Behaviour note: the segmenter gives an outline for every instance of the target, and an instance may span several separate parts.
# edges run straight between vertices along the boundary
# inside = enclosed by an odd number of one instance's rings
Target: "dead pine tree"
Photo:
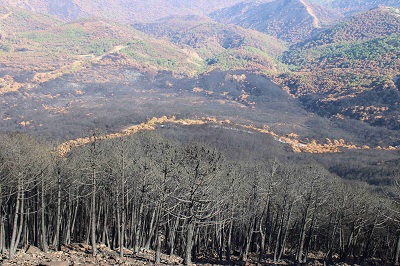
[[[161,252],[163,233],[163,228],[167,223],[168,214],[173,211],[173,206],[167,207],[170,199],[175,193],[176,186],[173,183],[173,179],[176,174],[177,166],[177,151],[170,143],[164,140],[156,140],[155,141],[153,158],[155,170],[154,179],[155,177],[153,191],[155,199],[157,199],[156,206],[158,210],[156,225],[155,246],[156,250],[155,255],[155,263],[158,264],[161,262]]]
[[[219,189],[222,182],[222,172],[223,156],[218,152],[195,144],[184,147],[180,154],[178,174],[176,176],[175,183],[177,187],[177,192],[174,197],[176,202],[182,205],[182,208],[177,208],[181,211],[175,214],[186,222],[186,238],[184,250],[184,264],[188,265],[192,264],[192,256],[195,234],[198,223],[213,220],[221,210],[222,203],[227,195],[220,193]]]
[[[58,169],[56,170],[57,180],[57,205],[56,220],[56,224],[54,237],[52,245],[57,247],[57,250],[60,250],[60,230],[62,217],[61,208],[61,203],[62,205],[61,198],[61,188],[62,190],[61,183],[61,173],[60,169]]]
[[[122,147],[121,154],[121,175],[120,186],[121,200],[120,204],[121,208],[121,218],[120,231],[121,229],[119,245],[120,247],[120,256],[123,257],[124,255],[124,247],[125,227],[126,216],[125,209],[125,154],[124,147]]]
[[[45,214],[46,203],[45,202],[45,176],[43,172],[41,174],[41,209],[40,213],[41,219],[41,229],[42,247],[44,252],[46,253],[48,252],[47,235],[46,231]]]
[[[91,200],[90,211],[90,236],[92,248],[92,254],[94,257],[97,253],[96,232],[96,224],[97,220],[96,209],[96,203],[97,181],[97,175],[99,160],[99,155],[102,153],[98,146],[98,139],[96,133],[94,132],[91,138],[90,157],[90,169],[91,189],[90,196]]]

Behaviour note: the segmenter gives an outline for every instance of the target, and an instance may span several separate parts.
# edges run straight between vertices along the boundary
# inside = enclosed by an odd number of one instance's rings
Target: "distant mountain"
[[[164,70],[183,75],[190,75],[204,69],[204,62],[193,49],[188,48],[184,49],[167,41],[156,39],[126,25],[122,25],[109,20],[97,18],[83,19],[66,23],[48,16],[17,8],[0,6],[0,94],[12,91],[17,91],[23,87],[31,87],[65,75],[78,72],[91,65],[107,65],[111,73],[99,73],[95,71],[88,76],[83,75],[83,78],[91,78],[99,81],[113,78],[112,69],[127,66],[136,69],[155,72]]]
[[[292,43],[300,41],[305,39],[312,35],[314,31],[323,28],[336,22],[341,16],[337,13],[318,5],[309,3],[305,0],[276,0],[274,1],[253,1],[243,2],[238,4],[212,13],[211,17],[222,23],[235,24],[245,28],[251,28],[271,35]]]
[[[0,31],[6,32],[7,31],[11,33],[14,32],[36,30],[44,30],[48,28],[53,26],[60,25],[62,21],[52,16],[41,14],[18,8],[15,8],[8,6],[0,4]]]
[[[203,14],[214,9],[238,1],[196,2],[170,2],[170,11],[160,7],[157,16],[146,18],[152,22],[132,23],[140,16],[144,17],[157,9],[149,3],[140,3],[124,8],[123,1],[115,2],[85,1],[12,1],[0,0],[0,14],[0,95],[12,94],[50,84],[49,89],[64,83],[61,79],[68,78],[77,86],[82,83],[99,84],[116,83],[125,85],[134,81],[152,88],[154,80],[160,80],[157,86],[166,92],[173,87],[189,93],[204,93],[208,98],[211,93],[207,84],[201,87],[194,83],[188,86],[182,83],[182,79],[190,79],[215,71],[237,71],[233,74],[222,73],[216,84],[225,90],[215,94],[218,102],[227,95],[224,86],[228,81],[235,85],[229,99],[246,107],[255,108],[258,102],[246,94],[259,93],[250,87],[243,91],[239,83],[249,71],[253,75],[266,74],[284,86],[288,92],[300,100],[307,109],[326,117],[342,119],[350,118],[393,129],[400,129],[400,93],[398,89],[400,72],[400,9],[393,7],[380,7],[360,13],[332,25],[340,16],[322,7],[299,0],[249,1],[213,12],[211,18]],[[51,15],[53,7],[63,14]],[[140,5],[150,7],[140,14]],[[57,9],[53,5],[63,5],[64,9]],[[187,12],[184,16],[173,14]]]
[[[397,0],[351,0],[353,1],[345,0],[310,0],[310,2],[316,3],[324,6],[330,8],[334,9],[346,15],[350,15],[355,13],[364,11],[382,6],[387,6],[400,7],[400,2]]]
[[[392,129],[400,129],[400,122],[398,118],[400,114],[400,93],[393,82],[400,73],[400,22],[399,9],[381,7],[357,15],[333,27],[329,30],[304,43],[296,45],[294,49],[284,54],[283,61],[294,70],[286,79],[286,84],[291,93],[303,99],[304,104],[310,109],[322,115],[341,118],[349,117],[361,120],[374,125],[386,126]]]
[[[400,32],[400,14],[399,9],[388,7],[382,7],[384,6],[361,13],[357,14],[325,31],[312,39],[298,45],[299,47],[307,48],[334,43],[347,42],[362,41],[379,37],[383,37]]]
[[[139,0],[92,0],[94,1],[81,0],[0,0],[0,4],[5,4],[15,7],[19,7],[42,13],[55,15],[65,20],[73,20],[82,17],[88,17],[95,16],[105,18],[122,23],[143,22],[150,22],[171,15],[205,14],[221,8],[224,8],[240,2],[242,0],[215,0],[211,1],[203,0],[149,0],[145,1]]]
[[[134,27],[146,33],[156,37],[165,39],[177,45],[191,47],[211,66],[227,70],[238,69],[254,69],[267,71],[271,73],[277,73],[277,58],[286,48],[282,41],[257,31],[242,28],[237,26],[218,23],[207,17],[190,15],[182,17],[170,17],[154,23],[142,24],[135,24]]]

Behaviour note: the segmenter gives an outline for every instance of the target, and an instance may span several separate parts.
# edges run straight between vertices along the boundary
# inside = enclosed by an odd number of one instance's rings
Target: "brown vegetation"
[[[287,75],[282,75],[280,81],[291,94],[301,98],[304,104],[308,109],[329,117],[340,115],[347,117],[364,121],[373,125],[385,126],[391,129],[399,129],[399,124],[396,118],[400,112],[397,103],[400,95],[393,81],[400,71],[399,46],[399,40],[400,18],[393,8],[381,7],[354,16],[309,40],[294,46],[292,50],[284,55],[284,62],[293,66],[295,71]]]
[[[300,140],[298,134],[291,133],[285,136],[280,136],[266,128],[269,127],[260,128],[250,125],[231,124],[230,120],[223,120],[221,121],[214,117],[207,117],[199,119],[178,119],[174,116],[171,117],[163,116],[159,118],[152,117],[152,119],[146,122],[126,128],[122,132],[109,134],[102,136],[80,138],[68,141],[58,146],[57,153],[64,157],[73,148],[92,143],[95,141],[99,141],[124,137],[144,131],[154,130],[158,126],[170,123],[188,126],[193,125],[213,124],[226,125],[230,125],[233,127],[240,127],[256,131],[273,136],[275,140],[289,145],[293,150],[294,152],[299,153],[303,152],[308,153],[335,153],[340,152],[344,149],[350,150],[355,149],[360,150],[364,149],[367,150],[371,149],[370,147],[365,145],[361,147],[346,142],[342,139],[338,140],[334,140],[326,139],[326,143],[320,143],[315,140],[304,142]],[[373,149],[386,150],[400,150],[400,147],[395,148],[391,146],[387,147],[381,147],[379,146]]]

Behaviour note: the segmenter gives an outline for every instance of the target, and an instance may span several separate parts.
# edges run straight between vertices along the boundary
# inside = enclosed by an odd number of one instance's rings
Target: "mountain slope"
[[[123,23],[131,23],[137,21],[147,22],[171,15],[203,14],[238,3],[241,0],[216,0],[212,1],[202,0],[167,0],[163,1],[157,0],[150,0],[146,1],[136,0],[95,0],[91,1],[81,0],[59,0],[55,1],[51,0],[0,0],[0,4],[5,4],[25,8],[34,11],[42,13],[55,15],[65,20],[73,20],[82,17],[90,17],[95,16],[105,18]]]
[[[277,57],[283,53],[286,49],[282,41],[275,38],[253,30],[247,29],[232,25],[226,25],[218,23],[206,17],[200,16],[185,16],[183,17],[170,17],[159,21],[155,23],[141,24],[135,24],[134,27],[148,34],[170,41],[179,46],[188,46],[196,50],[203,60],[207,62],[210,66],[228,70],[231,69],[251,69],[264,70],[272,73],[276,73]]]
[[[128,65],[137,69],[147,69],[153,71],[172,71],[177,74],[192,75],[203,68],[204,64],[195,51],[188,48],[183,49],[166,41],[156,39],[132,28],[103,19],[83,19],[67,23],[28,11],[15,8],[6,8],[1,13],[5,14],[0,21],[1,34],[0,41],[0,93],[16,91],[23,87],[32,87],[64,75],[78,72],[93,64],[109,64],[110,69],[118,65]],[[93,71],[92,76],[104,80],[111,78],[111,74],[99,74]]]
[[[374,125],[385,126],[392,129],[400,129],[400,105],[400,93],[394,83],[394,78],[400,74],[400,18],[394,9],[382,7],[355,16],[312,39],[299,45],[283,56],[283,61],[292,66],[294,72],[286,78],[285,83],[291,93],[301,98],[308,108],[324,116],[336,117],[341,119],[346,117],[358,119]]]
[[[245,28],[251,28],[272,35],[289,42],[297,42],[307,38],[316,30],[331,24],[339,19],[340,15],[315,4],[311,4],[304,0],[274,0],[276,1],[260,2],[256,1],[244,2],[212,13],[211,16],[219,22],[239,25]]]
[[[214,116],[225,119],[242,119],[242,123],[273,126],[280,135],[295,133],[301,135],[303,140],[312,139],[322,140],[329,136],[333,139],[360,140],[359,136],[352,135],[355,130],[371,132],[367,141],[361,140],[363,144],[379,143],[381,135],[389,135],[387,129],[371,130],[369,124],[358,122],[357,129],[331,130],[336,124],[302,110],[298,99],[293,99],[259,72],[276,74],[283,70],[277,61],[279,54],[286,49],[282,42],[262,33],[232,25],[223,25],[203,16],[169,17],[150,24],[137,24],[138,28],[157,37],[153,37],[124,25],[101,18],[85,18],[66,23],[57,19],[13,7],[3,7],[0,13],[1,42],[0,55],[0,94],[5,97],[1,106],[4,118],[2,122],[8,130],[33,128],[43,133],[42,125],[52,125],[53,117],[59,117],[55,136],[70,131],[66,122],[73,121],[84,127],[90,120],[90,128],[116,129],[120,126],[147,119],[151,116],[176,115],[181,117]],[[285,53],[284,60],[294,71],[290,74],[281,76],[283,84],[311,110],[325,116],[334,117],[349,117],[397,129],[398,94],[392,79],[400,74],[398,58],[399,37],[390,28],[396,26],[396,11],[383,9],[384,14],[366,13],[364,19],[354,19],[345,27],[337,28],[333,39],[312,44],[312,40],[292,47],[292,51]],[[315,27],[323,25],[315,10],[311,11],[302,1],[288,0],[286,4],[299,3]],[[371,18],[369,30],[355,26],[363,22]],[[397,135],[385,140],[386,144],[397,144]],[[352,120],[337,122],[341,125],[354,125]],[[314,40],[324,40],[324,35],[318,35]],[[72,131],[75,136],[81,128],[76,127]],[[218,69],[236,69],[229,73]],[[354,32],[343,31],[349,27],[354,28]],[[267,3],[254,3],[255,7]],[[382,23],[375,22],[384,19]]]
[[[395,8],[382,6],[368,11],[357,14],[325,31],[317,36],[298,45],[298,47],[307,48],[333,43],[348,42],[361,41],[379,37],[383,37],[400,32],[400,14],[400,10]]]
[[[400,2],[396,0],[354,0],[350,1],[344,0],[309,0],[310,2],[318,4],[323,6],[329,8],[333,9],[347,16],[352,15],[355,13],[361,12],[376,8],[380,6],[385,6],[400,7]]]
[[[4,32],[10,32],[8,33],[16,32],[20,32],[34,30],[42,30],[57,25],[59,25],[63,22],[52,16],[45,15],[33,12],[18,8],[15,8],[8,6],[0,4],[0,18],[1,26],[0,30]]]

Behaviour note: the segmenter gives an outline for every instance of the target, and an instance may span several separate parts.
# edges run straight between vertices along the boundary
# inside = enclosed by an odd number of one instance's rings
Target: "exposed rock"
[[[50,262],[43,262],[38,265],[39,266],[69,266],[69,263],[65,261],[52,261]]]
[[[319,262],[321,261],[315,260],[313,265],[316,266],[323,266],[323,263]]]
[[[79,248],[80,247],[84,249],[90,250],[91,248],[91,246],[87,244],[83,243],[79,244]]]
[[[29,245],[25,251],[26,254],[39,254],[43,252],[38,248],[32,245]]]

